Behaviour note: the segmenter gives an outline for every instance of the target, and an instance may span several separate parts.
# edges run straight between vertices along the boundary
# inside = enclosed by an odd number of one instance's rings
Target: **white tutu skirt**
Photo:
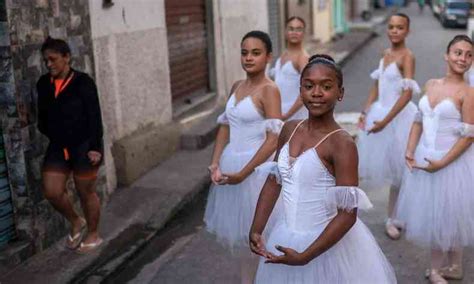
[[[204,218],[207,230],[216,235],[218,241],[230,249],[238,249],[244,247],[248,247],[248,236],[253,219],[259,195],[268,175],[264,175],[260,173],[254,172],[239,184],[233,185],[212,185],[210,191],[207,202]],[[244,152],[237,152],[232,150],[231,147],[226,147],[221,157],[220,166],[222,173],[237,173],[246,165],[255,154],[256,150]],[[271,226],[272,222],[268,224]]]
[[[429,173],[415,168],[411,173],[407,168],[397,205],[397,216],[406,223],[406,238],[418,244],[435,248],[445,251],[460,247],[474,245],[474,147],[472,146],[457,159],[446,167],[434,173]],[[426,164],[424,158],[439,160],[445,155],[447,151],[433,151],[419,145],[415,154],[416,162],[422,165]]]
[[[264,264],[265,259],[261,258],[258,269],[255,282],[259,284],[263,283],[308,284],[319,283],[323,284],[330,283],[340,284],[345,283],[396,283],[396,278],[392,268],[367,227],[358,219],[348,233],[337,243],[327,251],[304,266],[291,266],[280,264]],[[276,245],[292,248],[301,253],[315,241],[325,228],[327,224],[322,224],[319,230],[311,232],[297,232],[289,230],[285,224],[278,224],[271,233],[266,246],[267,250],[277,255],[283,254],[275,249]]]
[[[405,166],[405,157],[406,147],[410,130],[418,108],[411,101],[383,130],[377,133],[367,134],[367,131],[360,131],[358,138],[359,166],[359,174],[366,189],[378,189],[384,186],[389,185],[400,186]],[[366,117],[366,130],[372,129],[375,121],[382,121],[386,116],[391,108],[383,107],[379,102],[375,102],[371,107]]]

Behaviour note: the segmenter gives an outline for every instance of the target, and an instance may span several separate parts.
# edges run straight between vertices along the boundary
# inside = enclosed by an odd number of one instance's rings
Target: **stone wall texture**
[[[29,242],[31,246],[30,251],[37,254],[66,234],[67,230],[65,221],[50,205],[44,198],[41,192],[41,174],[40,170],[44,151],[48,140],[36,129],[37,104],[36,82],[41,74],[46,73],[40,52],[41,45],[47,36],[65,39],[71,47],[74,68],[88,73],[94,77],[93,54],[88,0],[0,0],[0,94],[0,123],[4,136],[10,185],[14,207],[14,217],[17,236],[16,242]],[[105,183],[104,174],[102,169],[98,189],[103,200],[105,196]],[[73,186],[69,181],[68,187],[71,197]]]

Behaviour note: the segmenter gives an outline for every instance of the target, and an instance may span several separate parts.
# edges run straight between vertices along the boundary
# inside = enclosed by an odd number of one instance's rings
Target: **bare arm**
[[[370,107],[378,98],[378,79],[371,88],[369,92],[369,95],[366,102],[364,109],[364,113],[367,113],[370,108]]]
[[[369,92],[369,96],[368,97],[364,108],[359,118],[358,124],[358,128],[364,130],[365,130],[366,126],[365,117],[371,106],[377,99],[378,97],[378,79],[371,88]]]
[[[255,168],[267,160],[276,151],[278,139],[278,134],[267,131],[265,140],[250,161],[243,167],[239,173],[235,174],[231,173],[223,175],[228,179],[225,183],[234,184],[240,183],[242,181],[253,172]],[[281,119],[281,105],[280,96],[277,88],[273,86],[268,86],[263,88],[262,93],[263,106],[266,119]]]
[[[413,160],[413,156],[414,154],[423,130],[422,119],[422,117],[417,117],[411,127],[411,128],[407,144],[406,155],[406,159],[411,158],[409,159]],[[427,89],[430,89],[433,84],[434,80],[430,80],[425,84],[424,91],[425,93],[429,93]],[[419,115],[418,113],[417,116]]]
[[[380,131],[394,119],[405,107],[412,99],[412,90],[408,88],[408,89],[404,90],[400,96],[395,104],[383,120],[375,123],[376,124],[369,132],[375,133]],[[415,61],[413,55],[405,55],[403,61],[403,77],[407,79],[413,79],[414,77],[415,65]]]
[[[345,210],[339,210],[336,216],[332,219],[318,238],[302,253],[306,263],[317,257],[329,249],[343,238],[343,237],[355,223],[357,219],[357,209],[354,209],[349,212]],[[339,150],[334,152],[333,160],[336,180],[336,186],[358,186],[358,158],[357,149],[351,137],[347,134],[347,139],[333,139],[336,145],[335,148]]]
[[[266,257],[266,253],[261,235],[266,225],[276,203],[280,193],[281,185],[277,183],[276,179],[273,175],[269,175],[261,191],[257,204],[253,221],[249,235],[249,241],[251,250],[255,253]],[[278,161],[279,154],[281,149],[288,139],[290,134],[296,126],[296,122],[292,121],[285,124],[279,137],[278,142],[277,150],[274,161]]]
[[[230,132],[228,124],[220,124],[216,137],[210,166],[207,168],[210,170],[212,182],[216,184],[221,180],[221,174],[219,168],[219,164],[221,156],[225,147],[229,141],[229,136]],[[230,93],[231,95],[242,81],[236,81],[232,87]]]
[[[215,143],[212,156],[211,165],[209,166],[219,166],[220,157],[221,157],[223,151],[229,140],[229,126],[222,123],[219,127],[216,137]]]

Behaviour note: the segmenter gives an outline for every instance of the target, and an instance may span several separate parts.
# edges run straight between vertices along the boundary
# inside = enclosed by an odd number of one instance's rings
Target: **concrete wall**
[[[328,0],[313,0],[313,33],[312,37],[322,42],[323,43],[328,42],[331,38],[333,34],[332,21],[332,1]]]
[[[102,8],[102,1],[89,0],[90,14],[98,88],[100,93],[104,120],[106,127],[105,147],[108,187],[112,190],[116,185],[116,172],[111,150],[112,145],[118,140],[131,134],[147,126],[170,123],[172,117],[171,96],[169,77],[168,55],[164,4],[164,0],[133,0],[115,0],[113,6],[108,8]]]
[[[302,1],[298,0],[287,0],[287,14],[288,18],[292,17],[293,16],[299,16],[297,17],[303,18],[306,24],[305,35],[311,37],[313,34],[313,21],[316,19],[313,19],[312,10],[311,11],[313,4],[312,6],[311,0]]]
[[[248,32],[252,30],[260,30],[268,32],[268,12],[267,1],[263,0],[254,1],[250,0],[243,0],[239,1],[233,0],[213,0],[214,25],[216,58],[217,90],[222,102],[228,96],[233,83],[237,80],[245,78],[245,74],[241,67],[240,58],[240,46],[241,38]]]

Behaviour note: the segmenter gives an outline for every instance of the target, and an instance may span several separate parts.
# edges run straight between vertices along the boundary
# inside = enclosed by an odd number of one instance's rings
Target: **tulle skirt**
[[[369,230],[361,221],[357,221],[347,234],[337,243],[327,251],[304,266],[291,266],[280,264],[266,264],[261,257],[255,281],[259,284],[263,283],[308,284],[319,283],[323,284],[330,283],[365,283],[396,283],[396,278],[392,267],[385,257]],[[292,248],[299,252],[303,252],[309,245],[315,241],[325,228],[327,224],[322,224],[320,228],[311,232],[297,232],[289,230],[286,224],[282,223],[275,226],[271,233],[266,245],[267,250],[277,255],[282,255],[279,251],[275,249],[276,245]]]
[[[216,235],[218,241],[230,249],[241,249],[248,246],[248,237],[259,195],[268,175],[260,173],[254,172],[239,184],[233,185],[212,185],[210,191],[207,202],[204,219],[208,231]],[[237,173],[248,163],[255,154],[256,150],[252,150],[245,152],[235,151],[228,146],[223,152],[220,163],[220,168],[223,173]],[[272,226],[273,217],[269,222],[269,227]],[[272,216],[276,214],[272,212]]]
[[[474,245],[474,147],[472,146],[452,163],[437,172],[431,173],[416,169],[410,172],[407,168],[397,205],[397,216],[406,223],[406,238],[418,244],[435,248],[445,251],[461,247]],[[416,162],[422,165],[426,163],[423,158],[438,160],[445,155],[447,151],[434,151],[419,145],[415,154]]]
[[[358,138],[359,164],[359,174],[366,189],[378,189],[388,185],[400,186],[405,166],[405,157],[406,147],[410,130],[418,108],[410,101],[405,108],[381,131],[377,133],[367,134],[367,131],[360,131]],[[371,107],[366,117],[366,130],[372,128],[375,121],[379,121],[383,120],[391,108],[383,107],[379,102],[375,102]]]

